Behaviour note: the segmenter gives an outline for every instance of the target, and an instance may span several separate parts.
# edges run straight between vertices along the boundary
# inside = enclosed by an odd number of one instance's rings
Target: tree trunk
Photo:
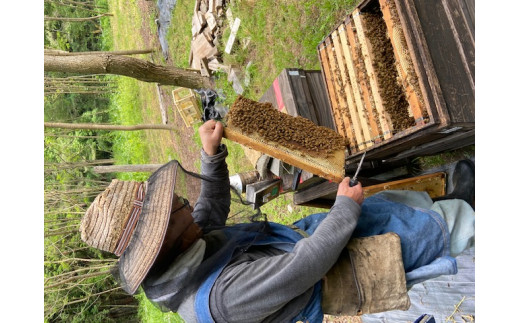
[[[58,123],[44,122],[44,126],[50,128],[76,129],[93,130],[111,130],[132,131],[149,129],[150,130],[175,130],[175,125],[152,124],[132,125],[134,126],[116,125],[94,124],[72,123]]]
[[[57,21],[76,22],[82,22],[86,21],[93,20],[106,16],[112,16],[114,15],[109,13],[105,13],[103,14],[91,17],[79,18],[59,17],[51,17],[45,16],[44,19],[46,21]]]
[[[147,61],[131,57],[110,54],[61,56],[61,55],[44,54],[44,70],[58,72],[86,74],[113,74],[131,77],[142,81],[159,83],[165,85],[170,85],[193,89],[208,88],[214,88],[210,79],[202,76],[198,73],[184,69],[157,65]]]
[[[154,50],[150,48],[151,49],[133,50],[108,51],[102,51],[80,52],[69,52],[61,50],[51,49],[45,49],[44,53],[49,55],[58,56],[68,56],[91,55],[128,55],[145,54],[149,54],[154,52]]]
[[[92,171],[99,174],[117,172],[154,172],[164,164],[137,164],[135,165],[121,165],[99,166],[92,167]]]

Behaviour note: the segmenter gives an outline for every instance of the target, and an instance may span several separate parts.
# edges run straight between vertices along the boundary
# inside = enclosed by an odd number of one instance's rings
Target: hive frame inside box
[[[184,88],[177,88],[172,91],[172,95],[174,100],[174,104],[178,111],[186,126],[186,127],[190,127],[194,124],[200,121],[202,116],[201,110],[199,107],[199,103],[194,91],[190,89]]]
[[[469,143],[474,142],[474,17],[467,13],[472,11],[471,0],[428,2],[424,0],[365,0],[318,45],[318,52],[337,131],[350,138],[355,137],[354,143],[350,145],[346,164],[357,161],[362,152],[367,151],[367,159],[379,159],[386,158],[421,145],[453,135],[470,138]],[[383,130],[384,113],[376,109],[381,103],[373,92],[370,98],[363,90],[367,88],[371,91],[379,88],[373,84],[372,76],[367,76],[365,82],[358,81],[352,65],[346,64],[356,53],[355,49],[342,46],[352,40],[352,25],[358,32],[363,30],[363,14],[372,10],[374,6],[385,7],[388,1],[394,2],[408,51],[428,116],[424,120],[409,128],[389,135],[388,128]],[[377,112],[371,117],[379,119],[379,136],[370,138],[362,135],[371,132],[368,107]],[[364,46],[357,34],[357,46],[361,47],[362,54],[370,56],[370,40]],[[467,145],[467,138],[460,143]],[[342,132],[341,121],[345,124]],[[341,56],[336,55],[344,49]],[[388,29],[388,18],[386,24]]]

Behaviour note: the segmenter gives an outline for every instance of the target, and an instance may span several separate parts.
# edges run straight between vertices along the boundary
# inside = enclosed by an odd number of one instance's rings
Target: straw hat
[[[168,226],[173,203],[177,203],[178,197],[174,192],[178,161],[172,161],[159,169],[151,175],[147,182],[122,181],[114,179],[105,191],[98,195],[85,213],[80,226],[81,237],[88,245],[120,256],[119,263],[119,272],[123,287],[129,294],[134,294],[154,263],[163,243]]]

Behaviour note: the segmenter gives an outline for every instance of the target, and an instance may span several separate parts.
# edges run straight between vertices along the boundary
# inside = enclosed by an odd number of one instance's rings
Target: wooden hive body
[[[318,46],[318,52],[336,131],[349,139],[347,163],[357,161],[362,152],[367,151],[367,159],[382,159],[399,155],[404,156],[425,155],[474,143],[475,104],[474,82],[475,54],[474,31],[474,0],[437,1],[417,0],[364,0]],[[393,60],[391,74],[385,59],[391,56]],[[427,147],[430,142],[441,142],[436,146]],[[381,34],[386,37],[383,42]]]

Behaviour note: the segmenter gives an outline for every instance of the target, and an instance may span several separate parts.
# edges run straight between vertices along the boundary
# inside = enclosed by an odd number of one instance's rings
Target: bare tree
[[[105,16],[113,16],[113,14],[108,13],[104,13],[99,15],[90,17],[79,18],[61,17],[54,17],[44,16],[44,20],[47,21],[57,21],[76,22],[81,22],[93,20],[98,19]]]
[[[205,88],[214,88],[213,83],[210,78],[204,77],[197,71],[173,67],[157,65],[147,61],[122,55],[104,54],[63,55],[61,54],[56,55],[53,51],[46,51],[44,57],[44,71],[85,74],[113,74],[131,77],[143,81],[194,89]]]
[[[147,124],[124,126],[126,125],[116,125],[96,124],[74,123],[58,123],[44,122],[44,126],[50,128],[74,129],[97,130],[109,130],[132,131],[149,129],[150,130],[174,130],[176,126],[167,124]]]
[[[94,166],[92,169],[93,172],[99,174],[117,172],[154,172],[164,164],[135,164],[133,165],[120,165],[98,166]]]

